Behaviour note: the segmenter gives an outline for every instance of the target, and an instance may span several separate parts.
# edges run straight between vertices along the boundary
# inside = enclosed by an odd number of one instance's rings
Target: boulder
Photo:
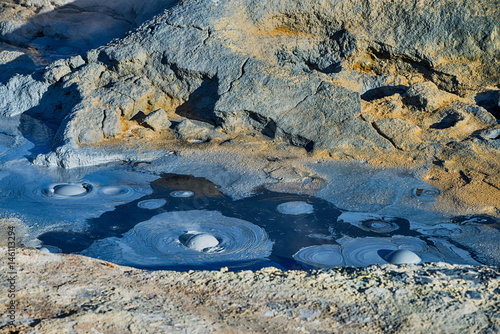
[[[442,106],[448,100],[452,98],[451,94],[439,90],[439,89],[433,82],[427,81],[429,82],[421,82],[413,84],[406,92],[403,97],[403,100],[406,104],[426,112],[432,112]]]
[[[216,131],[213,125],[204,122],[193,120],[185,119],[178,123],[175,127],[175,133],[177,137],[183,140],[194,143],[199,143],[209,141],[214,138],[225,138],[224,134]]]
[[[151,128],[155,131],[158,131],[167,129],[171,126],[171,122],[169,121],[167,116],[164,110],[163,109],[159,109],[154,111],[149,114],[144,118],[143,123],[150,127]]]

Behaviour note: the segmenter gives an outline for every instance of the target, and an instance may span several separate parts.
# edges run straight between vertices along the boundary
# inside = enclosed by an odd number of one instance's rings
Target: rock
[[[257,65],[253,71],[248,64],[245,73],[231,89],[231,94],[224,94],[216,105],[216,113],[220,118],[234,121],[234,114],[240,114],[238,123],[243,123],[242,118],[247,120],[247,126],[259,129],[264,134],[272,138],[284,139],[297,146],[303,146],[307,149],[320,148],[347,148],[352,147],[369,150],[376,147],[384,150],[393,149],[376,132],[371,126],[357,118],[361,113],[361,104],[359,94],[339,86],[326,82],[322,82],[313,76],[305,75],[301,77],[282,70],[261,68]],[[261,82],[260,78],[262,72],[266,74]],[[274,98],[265,98],[273,93]],[[225,116],[229,114],[233,117]]]
[[[500,126],[495,126],[497,127],[486,130],[481,131],[476,134],[478,136],[485,140],[492,141],[499,141],[500,139]]]
[[[233,271],[147,271],[123,266],[97,259],[70,254],[54,254],[21,247],[15,259],[19,268],[30,268],[18,271],[18,281],[24,284],[16,293],[16,300],[22,305],[29,303],[38,307],[17,308],[15,327],[3,327],[8,331],[47,333],[61,333],[70,324],[86,332],[177,332],[204,333],[208,330],[230,332],[261,332],[263,327],[270,332],[294,332],[298,327],[308,332],[351,332],[378,333],[392,331],[409,333],[418,332],[495,332],[499,325],[495,312],[498,302],[496,298],[499,290],[498,268],[485,266],[480,267],[440,264],[426,264],[415,266],[371,266],[367,268],[339,268],[331,270],[316,270],[307,272],[294,270],[284,271],[272,267],[254,271],[245,270]],[[7,297],[10,284],[2,284],[1,293]],[[1,271],[1,280],[8,282],[9,276],[6,271]],[[463,275],[470,269],[476,271],[475,275]],[[213,317],[213,312],[232,316]],[[7,253],[7,246],[0,250]]]
[[[442,106],[446,100],[453,98],[453,95],[439,90],[435,84],[431,82],[418,82],[420,83],[413,84],[404,95],[403,101],[407,104],[427,112],[432,112]]]
[[[404,121],[397,118],[391,118],[389,119],[381,119],[377,120],[373,123],[374,127],[378,130],[380,134],[386,138],[396,149],[403,150],[411,150],[416,149],[421,142],[420,135],[422,131],[419,127],[410,123]]]
[[[31,76],[26,76],[16,75],[9,80],[5,85],[0,84],[0,115],[7,116],[16,116],[37,105],[40,101],[43,95],[47,90],[49,86],[47,83],[38,81]]]
[[[472,106],[471,106],[466,109],[466,113],[471,114],[480,121],[489,126],[494,126],[498,124],[497,120],[493,115],[483,108],[479,106],[474,105]]]
[[[37,65],[33,61],[30,56],[29,52],[14,51],[8,50],[0,51],[0,66],[2,70],[0,73],[0,83],[3,84],[7,83],[10,79],[16,75],[28,75],[33,73],[37,69]]]
[[[60,60],[53,63],[49,66],[47,67],[45,72],[43,76],[44,81],[48,82],[49,84],[53,84],[57,82],[63,77],[71,72],[71,69],[67,62],[68,61]]]
[[[159,109],[152,112],[144,118],[143,123],[152,128],[154,131],[158,131],[162,130],[167,129],[171,126],[171,122],[169,121],[165,112],[163,109]]]
[[[137,77],[133,77],[123,81],[119,81],[112,85],[111,84],[110,90],[130,99],[134,102],[131,107],[128,106],[123,108],[124,117],[129,120],[133,118],[138,112],[146,110],[148,103],[149,99],[153,96],[154,92],[151,82],[144,78]]]
[[[443,140],[446,134],[418,135],[419,129],[454,129],[453,137],[461,141],[477,131],[494,124],[488,112],[470,105],[469,112],[440,110],[460,101],[460,96],[498,83],[499,69],[490,66],[498,55],[498,8],[465,0],[439,0],[429,11],[417,11],[407,3],[390,3],[374,0],[367,6],[360,3],[345,3],[341,6],[330,6],[316,1],[302,5],[286,0],[256,8],[250,0],[238,0],[237,5],[207,1],[184,3],[169,2],[170,10],[145,23],[128,36],[88,52],[83,58],[76,58],[49,66],[43,74],[44,81],[24,78],[16,81],[29,80],[24,84],[13,81],[8,93],[1,95],[0,108],[10,115],[21,113],[37,104],[47,90],[47,100],[71,92],[72,101],[59,97],[62,106],[55,122],[61,126],[54,141],[60,145],[92,144],[120,134],[119,121],[135,121],[136,114],[161,108],[191,121],[199,120],[223,129],[229,135],[260,132],[267,137],[302,147],[309,151],[387,153],[412,150],[421,145],[430,149]],[[404,105],[394,100],[392,116],[372,113],[373,119],[367,120],[364,103],[393,95],[402,93]],[[194,140],[208,140],[219,133],[192,129],[187,122],[177,128],[178,136]],[[153,1],[149,10],[145,4],[133,3],[137,15],[152,12],[158,3]],[[416,119],[422,110],[435,120]],[[415,140],[404,140],[403,131],[410,131]],[[30,95],[19,107],[21,94]],[[49,22],[46,26],[49,35],[55,25]],[[459,47],[450,47],[450,35]],[[89,14],[82,3],[77,9]],[[64,25],[63,34],[74,31]],[[113,4],[111,12],[116,12],[120,5]],[[485,38],[470,39],[477,35]]]
[[[177,124],[175,127],[176,134],[180,139],[192,142],[205,142],[210,140],[213,138],[222,138],[223,136],[221,133],[217,132],[213,126],[207,123],[199,121],[185,119]]]
[[[169,1],[148,0],[144,1],[132,0],[119,0],[112,3],[102,3],[92,0],[72,1],[68,0],[46,1],[20,1],[18,5],[14,7],[6,5],[0,13],[0,35],[4,41],[17,45],[28,46],[41,51],[39,55],[42,59],[56,59],[79,54],[106,43],[115,38],[123,37],[128,31],[138,26],[145,20],[162,11],[175,2]]]
[[[119,109],[115,107],[116,108],[106,109],[104,117],[102,124],[102,131],[105,138],[112,138],[122,133],[122,130],[120,120],[121,113]]]

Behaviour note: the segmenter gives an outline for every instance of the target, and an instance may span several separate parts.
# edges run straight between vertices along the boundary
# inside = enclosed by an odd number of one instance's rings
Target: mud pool
[[[484,216],[455,217],[431,222],[426,226],[406,218],[376,213],[344,210],[323,199],[311,196],[270,191],[262,187],[257,189],[252,196],[235,199],[221,192],[220,187],[204,178],[187,175],[169,174],[154,175],[143,170],[135,164],[125,164],[83,169],[46,169],[25,163],[22,167],[9,167],[0,172],[0,209],[3,217],[19,217],[26,225],[27,240],[37,247],[53,252],[75,253],[97,258],[114,263],[147,269],[172,269],[179,270],[228,268],[234,271],[241,268],[254,269],[270,266],[286,269],[329,268],[340,266],[364,266],[387,263],[392,258],[398,258],[395,263],[442,262],[458,264],[486,264],[481,255],[458,242],[454,237],[462,235],[462,226],[488,226],[497,230],[500,225],[495,218]],[[434,196],[439,192],[433,189],[412,189],[413,196]]]
[[[316,164],[313,169],[329,178],[329,183],[317,193],[318,197],[269,190],[258,174],[241,178],[248,172],[226,165],[210,164],[194,159],[188,160],[172,155],[147,162],[136,161],[68,169],[38,166],[31,161],[41,149],[50,146],[45,131],[34,131],[41,134],[27,139],[19,130],[19,118],[2,119],[0,135],[0,217],[17,219],[19,238],[24,246],[40,248],[52,252],[76,253],[115,263],[148,269],[174,269],[179,270],[228,268],[234,270],[241,268],[254,269],[269,266],[287,269],[326,268],[341,266],[365,266],[397,261],[407,263],[440,261],[457,264],[494,264],[498,242],[497,234],[500,228],[498,219],[486,216],[443,217],[429,210],[440,192],[412,176],[391,171],[378,171],[362,165],[328,163]],[[303,182],[315,182],[310,177]]]

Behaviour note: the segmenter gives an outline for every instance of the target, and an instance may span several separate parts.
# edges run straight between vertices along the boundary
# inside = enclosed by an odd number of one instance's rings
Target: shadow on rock
[[[34,48],[40,53],[40,57],[50,61],[84,53],[89,50],[105,44],[116,38],[122,38],[131,30],[137,27],[143,22],[150,19],[155,15],[175,5],[179,1],[173,0],[162,1],[158,0],[121,0],[109,2],[104,2],[96,0],[75,0],[54,8],[48,4],[38,4],[36,9],[28,7],[20,13],[29,15],[30,10],[36,13],[24,23],[13,20],[6,20],[0,30],[0,41],[25,49]]]
[[[30,151],[31,155],[26,157],[32,161],[37,155],[49,153],[57,141],[57,133],[67,114],[69,114],[73,107],[82,100],[75,84],[65,89],[60,84],[56,84],[49,89],[42,97],[38,105],[28,110],[21,115],[19,129],[25,138],[32,142],[34,146]]]

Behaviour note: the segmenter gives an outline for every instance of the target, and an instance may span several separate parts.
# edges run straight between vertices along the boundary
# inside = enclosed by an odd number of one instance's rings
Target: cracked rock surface
[[[57,123],[59,128],[54,139],[57,147],[93,144],[111,137],[120,137],[128,125],[117,126],[117,122],[131,120],[140,112],[147,114],[160,108],[184,118],[196,119],[219,127],[231,135],[240,132],[260,132],[272,139],[279,139],[309,150],[384,153],[395,151],[433,150],[442,151],[450,139],[477,146],[481,150],[497,150],[496,139],[474,136],[478,131],[497,127],[498,108],[495,100],[499,82],[498,66],[489,66],[499,60],[498,8],[493,1],[434,1],[431,11],[422,12],[423,4],[406,1],[395,3],[376,1],[316,3],[301,4],[282,0],[262,7],[249,0],[236,2],[186,1],[146,22],[126,37],[89,52],[85,56],[60,60],[48,66],[40,80],[34,77],[15,77],[6,83],[1,112],[10,116],[27,112]],[[39,157],[40,162],[61,164],[60,159],[49,155]],[[21,94],[26,97],[20,104],[17,99]]]

